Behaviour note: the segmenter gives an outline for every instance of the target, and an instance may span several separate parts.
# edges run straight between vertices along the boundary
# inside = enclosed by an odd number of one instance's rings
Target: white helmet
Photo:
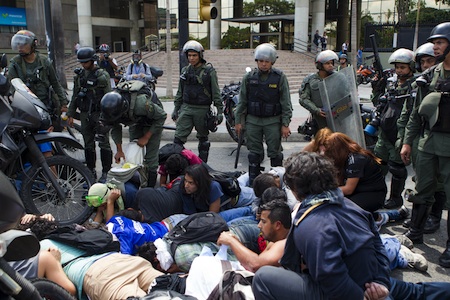
[[[434,44],[430,42],[427,42],[416,49],[415,54],[416,69],[420,72],[422,72],[421,65],[420,61],[423,56],[426,56],[435,57],[433,48]]]
[[[339,60],[338,56],[334,51],[330,50],[326,50],[319,52],[316,56],[315,61],[317,70],[318,69],[322,69],[322,64],[327,62],[332,60],[334,65],[334,61],[338,61]]]
[[[400,48],[392,53],[388,61],[389,64],[402,63],[408,64],[410,68],[413,73],[416,71],[415,68],[414,52],[408,49],[404,48]]]
[[[270,61],[273,65],[275,63],[277,58],[278,58],[276,49],[275,48],[272,44],[266,43],[264,43],[259,45],[255,48],[255,52],[254,55],[255,61],[262,60]]]
[[[189,51],[194,51],[198,53],[201,60],[203,60],[203,55],[204,49],[202,45],[198,42],[194,40],[190,40],[185,43],[183,47],[183,51],[187,57]]]

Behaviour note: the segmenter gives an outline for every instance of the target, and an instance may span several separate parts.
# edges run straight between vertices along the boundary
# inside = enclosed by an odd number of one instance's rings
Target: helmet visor
[[[19,48],[24,46],[27,45],[32,45],[33,41],[33,40],[31,37],[23,35],[14,35],[11,41],[11,48],[16,51],[20,49]]]

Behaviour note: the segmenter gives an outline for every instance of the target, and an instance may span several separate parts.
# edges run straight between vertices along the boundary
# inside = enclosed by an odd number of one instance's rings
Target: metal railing
[[[307,41],[296,38],[293,38],[294,41],[292,51],[301,53],[312,58],[314,58],[318,52],[319,48]]]

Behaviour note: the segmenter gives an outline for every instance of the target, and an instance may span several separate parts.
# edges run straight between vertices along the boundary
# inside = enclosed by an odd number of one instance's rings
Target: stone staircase
[[[205,51],[204,58],[213,65],[217,72],[220,88],[232,82],[237,82],[241,81],[247,67],[255,68],[256,64],[253,57],[254,53],[254,49],[224,49],[220,50],[209,50]],[[284,72],[288,79],[291,93],[297,93],[305,76],[316,71],[314,61],[314,59],[307,55],[286,50],[278,50],[278,58],[274,66]],[[167,56],[165,52],[143,52],[143,60],[148,64],[160,68],[164,71],[164,75],[158,78],[158,87],[166,87],[167,83],[167,73],[166,62]],[[177,90],[179,79],[179,56],[178,51],[172,51],[172,87]],[[66,65],[65,70],[67,79],[71,80],[74,75],[73,70],[81,65],[76,61],[76,57],[73,55],[66,58]],[[130,61],[132,53],[113,53],[113,57],[117,60],[119,66],[126,68]]]

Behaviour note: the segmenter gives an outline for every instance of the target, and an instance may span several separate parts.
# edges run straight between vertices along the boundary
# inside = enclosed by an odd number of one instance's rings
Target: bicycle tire
[[[75,300],[77,299],[59,285],[47,279],[42,278],[39,278],[31,280],[31,283],[35,286],[39,293],[42,297],[42,299],[51,300]]]

